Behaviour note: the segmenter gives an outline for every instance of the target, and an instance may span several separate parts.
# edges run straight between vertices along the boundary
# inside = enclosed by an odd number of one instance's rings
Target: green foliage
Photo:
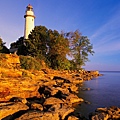
[[[5,41],[4,43],[0,37],[0,53],[9,53],[9,49],[5,46]]]
[[[75,64],[76,69],[80,69],[83,64],[84,66],[86,61],[87,62],[89,60],[88,57],[89,54],[93,55],[94,51],[93,50],[92,51],[93,47],[90,43],[90,40],[86,37],[88,36],[81,36],[81,33],[77,30],[74,32],[70,32],[66,34],[66,37],[69,39],[70,43],[71,54],[73,58],[73,60],[71,64],[73,64],[72,66]]]
[[[10,49],[16,48],[20,48],[18,47],[24,44],[24,37],[20,37],[17,41],[10,44]]]
[[[0,40],[0,53],[3,48],[3,43],[1,37]]]
[[[20,59],[21,68],[28,70],[40,70],[41,69],[41,65],[40,60],[38,60],[30,56],[22,56],[21,54]]]
[[[49,42],[48,47],[49,45],[49,51],[47,55],[48,55],[48,58],[51,64],[51,67],[54,69],[68,69],[68,60],[66,60],[66,54],[70,53],[69,52],[69,42],[67,38],[64,38],[63,34],[61,34],[63,33],[59,34],[58,31],[54,30],[55,31],[50,30],[48,31],[49,35]]]
[[[17,41],[10,44],[10,49],[18,48],[17,53],[19,55],[27,55],[27,51],[26,47],[24,43],[24,37],[20,37]]]
[[[90,42],[90,40],[86,37],[88,36],[82,36],[80,32],[77,30],[74,32],[63,33],[63,32],[60,33],[56,30],[47,29],[45,26],[36,26],[32,31],[30,34],[28,39],[24,40],[24,38],[22,37],[20,38],[15,42],[11,44],[11,48],[18,48],[18,50],[17,54],[20,55],[31,56],[32,58],[28,57],[24,58],[21,62],[22,63],[22,67],[26,69],[35,69],[35,65],[37,69],[37,67],[33,61],[35,61],[32,59],[35,58],[36,58],[39,60],[43,60],[46,64],[48,66],[52,68],[53,69],[68,69],[66,70],[73,69],[81,69],[81,66],[85,65],[85,62],[89,61],[88,57],[90,53],[92,56],[94,52],[93,49],[92,51],[93,47]],[[66,57],[67,54],[69,56],[74,59],[71,60],[68,60]]]
[[[25,43],[27,51],[27,55],[29,55],[33,57],[38,57],[36,58],[43,59],[44,61],[47,52],[47,48],[48,34],[48,29],[46,27],[42,26],[36,26],[29,36],[29,39],[24,41],[26,42]]]
[[[42,26],[36,26],[29,36],[29,39],[27,40],[25,40],[26,49],[27,53],[27,55],[29,55],[33,57],[36,57],[40,59],[45,61],[46,62],[48,66],[53,67],[51,68],[56,69],[60,68],[58,69],[62,68],[61,69],[65,68],[66,69],[63,64],[67,64],[66,63],[62,62],[66,60],[66,55],[69,51],[69,43],[67,38],[63,38],[65,37],[57,31],[56,30],[52,31],[53,30],[48,30],[46,27]]]
[[[69,60],[64,58],[62,61],[62,59],[58,60],[58,69],[61,70],[61,69],[64,70],[70,70],[71,65]]]

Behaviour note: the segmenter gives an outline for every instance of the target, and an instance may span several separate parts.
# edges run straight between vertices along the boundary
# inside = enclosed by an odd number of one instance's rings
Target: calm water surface
[[[92,104],[88,104],[82,103],[82,104],[77,106],[76,109],[76,111],[85,116],[89,116],[87,115],[91,112],[94,112],[96,108],[101,107],[117,106],[120,107],[120,72],[100,72],[101,74],[105,74],[104,75],[94,79],[90,81],[85,81],[82,86],[84,88],[91,88],[91,90],[89,91],[79,91],[79,92],[78,96],[82,98],[86,101],[88,101]]]

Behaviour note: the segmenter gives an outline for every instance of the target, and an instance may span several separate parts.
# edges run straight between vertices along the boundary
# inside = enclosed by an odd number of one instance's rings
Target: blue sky
[[[62,30],[66,32],[70,31],[74,31],[78,28],[82,35],[88,36],[95,52],[94,56],[89,56],[90,62],[87,62],[85,67],[84,68],[88,70],[119,70],[120,72],[120,0],[0,0],[0,36],[6,44],[6,45],[9,49],[10,42],[11,43],[15,41],[20,37],[24,35],[24,16],[26,7],[29,3],[33,6],[36,18],[35,20],[35,24],[36,26],[41,25],[43,25],[50,29],[61,31]]]

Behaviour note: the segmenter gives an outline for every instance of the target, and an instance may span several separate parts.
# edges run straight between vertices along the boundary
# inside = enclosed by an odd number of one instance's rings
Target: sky
[[[24,25],[25,21],[24,16],[27,4],[31,4],[33,6],[35,17],[36,15],[35,22],[35,26],[39,26],[40,25],[45,26],[49,29],[67,32],[72,31],[79,30],[82,34],[83,36],[87,36],[90,40],[90,42],[93,46],[93,51],[94,49],[95,53],[93,56],[89,55],[89,60],[91,60],[85,64],[87,65],[82,67],[86,69],[86,70],[113,71],[120,71],[120,0],[0,0],[0,36],[5,43],[6,41],[6,45],[9,49],[11,43],[16,41],[17,40],[22,36],[24,36]]]

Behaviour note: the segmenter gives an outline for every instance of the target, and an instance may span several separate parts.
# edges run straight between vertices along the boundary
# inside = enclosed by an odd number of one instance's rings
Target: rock
[[[76,85],[72,84],[69,88],[71,92],[73,92],[77,93],[78,91],[78,87]]]
[[[88,91],[92,89],[88,88],[83,88],[80,90],[84,91]]]
[[[5,99],[10,93],[9,87],[8,89],[7,87],[5,88],[1,91],[0,92],[0,100],[1,98]]]
[[[62,87],[58,87],[54,88],[56,89],[62,93],[63,94],[69,94],[69,91],[67,87],[66,89],[65,85],[63,88],[63,85]]]
[[[60,76],[54,76],[53,80],[65,80],[61,82],[67,83],[70,83],[70,80],[67,79]]]
[[[107,112],[107,108],[98,108],[94,111],[99,112]]]
[[[53,88],[51,92],[52,97],[53,96],[57,94],[59,90],[55,88]]]
[[[100,76],[99,75],[99,71],[87,71],[88,73],[94,77]]]
[[[0,120],[4,118],[9,115],[11,115],[21,110],[26,110],[30,108],[26,105],[20,102],[9,102],[7,103],[0,103]]]
[[[42,84],[45,86],[47,86],[56,85],[56,81],[50,80],[52,81],[47,81]]]
[[[47,87],[49,86],[46,86],[42,85],[44,86],[40,86],[38,90],[38,93],[39,91],[40,95],[44,95],[45,98],[47,98],[51,96],[51,88],[50,87],[52,86]]]
[[[14,97],[12,98],[8,101],[13,102],[22,102],[24,104],[28,103],[27,102],[26,98]]]
[[[60,111],[58,110],[62,107],[61,104],[57,104],[59,103],[53,105],[47,110],[50,111]]]
[[[64,120],[66,116],[67,116],[71,113],[74,112],[74,108],[70,107],[66,106],[68,105],[64,105],[61,107],[62,108],[57,111],[60,116],[62,120]]]
[[[92,104],[88,101],[84,101],[84,103],[88,104]]]
[[[100,113],[91,117],[91,120],[108,120],[109,116],[108,118],[108,114],[102,113]]]
[[[41,104],[35,103],[31,103],[30,109],[31,107],[31,109],[43,111],[43,106]]]
[[[48,98],[45,100],[44,105],[52,105],[56,104],[65,103],[63,101],[59,99],[54,97],[49,97],[51,98]]]
[[[66,97],[67,104],[68,103],[70,104],[77,103],[85,101],[83,99],[78,97],[77,95],[71,94],[70,95]]]
[[[52,107],[51,107],[47,110],[52,112],[53,111],[59,114],[60,118],[63,120],[70,114],[73,112],[74,112],[74,108],[71,107],[65,104],[61,104],[55,103],[57,104],[52,105]]]
[[[18,118],[14,119],[17,120],[59,120],[59,117],[58,113],[54,112],[47,112],[33,111],[28,111],[28,112],[24,114]]]
[[[74,116],[70,116],[69,115],[68,120],[78,120],[80,119]]]
[[[105,119],[104,120],[110,119],[111,120],[116,119],[120,119],[120,108],[119,108],[115,106],[111,106],[113,107],[110,107],[106,108],[108,107],[102,108],[97,108],[95,113],[91,113],[90,116],[89,114],[90,120]]]
[[[84,81],[83,80],[83,79],[75,79],[71,82],[74,84],[79,84]]]
[[[1,103],[3,101],[8,101],[12,98],[14,97],[19,98],[27,98],[36,96],[39,97],[40,95],[38,91],[39,87],[40,86],[35,84],[36,81],[32,80],[29,78],[25,79],[27,78],[11,78],[11,81],[8,77],[7,79],[0,80],[0,99]],[[8,90],[5,89],[8,88]]]

